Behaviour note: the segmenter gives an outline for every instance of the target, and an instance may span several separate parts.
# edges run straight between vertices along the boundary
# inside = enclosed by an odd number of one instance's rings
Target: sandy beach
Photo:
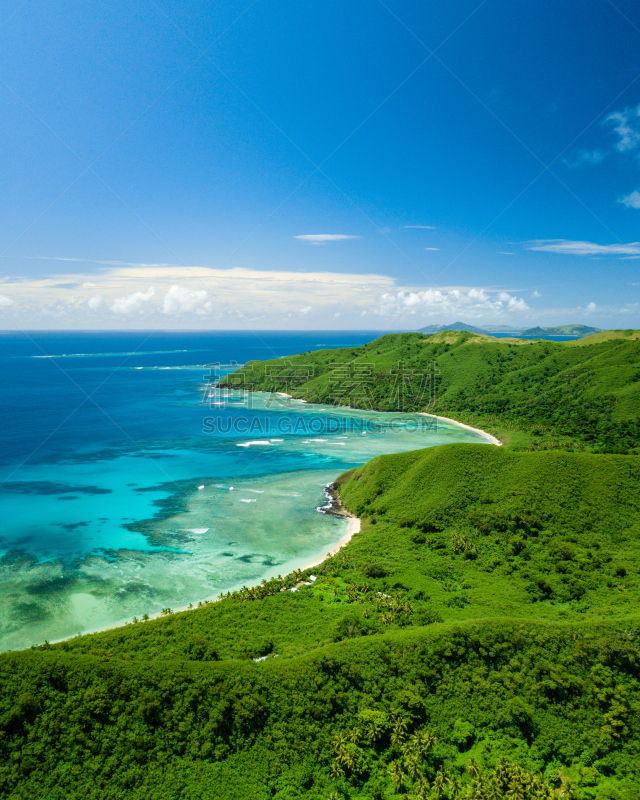
[[[439,420],[445,421],[453,424],[457,426],[480,434],[488,439],[493,444],[497,446],[502,446],[502,442],[492,435],[484,431],[460,422],[451,418],[444,417],[423,412],[418,412],[420,415]]]
[[[341,549],[348,544],[354,534],[360,531],[361,526],[361,522],[360,518],[354,517],[349,517],[349,522],[346,534],[340,540],[326,555],[320,559],[304,565],[298,568],[303,571],[317,566],[336,554]],[[86,634],[105,632],[105,631],[112,630],[132,624],[130,620],[124,620],[109,626],[101,627]],[[172,613],[181,613],[185,611],[197,610],[198,606],[192,605],[191,609],[187,606],[179,608],[172,609]],[[159,612],[148,616],[148,621],[163,617],[162,613]],[[54,644],[67,640],[75,637],[67,637],[50,642]],[[218,602],[220,598],[212,598],[207,602]],[[143,624],[141,619],[139,624]]]
[[[348,544],[354,534],[360,531],[361,526],[361,522],[360,518],[354,517],[349,517],[349,522],[346,534],[342,537],[336,545],[331,549],[327,555],[320,559],[298,568],[304,571],[305,570],[317,566],[322,563],[327,559],[333,556],[341,549]]]

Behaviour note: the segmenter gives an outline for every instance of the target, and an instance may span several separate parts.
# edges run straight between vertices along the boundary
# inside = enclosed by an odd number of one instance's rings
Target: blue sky
[[[629,0],[523,4],[496,0],[444,3],[403,0],[307,0],[223,0],[210,4],[172,0],[95,3],[8,0],[0,17],[1,63],[0,328],[409,328],[461,318],[477,324],[546,325],[575,321],[605,327],[640,327],[640,9]]]

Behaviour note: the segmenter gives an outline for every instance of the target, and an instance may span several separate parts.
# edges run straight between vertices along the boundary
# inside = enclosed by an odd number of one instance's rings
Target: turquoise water
[[[0,650],[19,648],[110,627],[166,607],[177,609],[320,559],[346,532],[346,521],[318,512],[325,501],[324,487],[344,471],[377,455],[454,442],[487,442],[482,436],[442,422],[436,429],[421,416],[362,412],[310,405],[266,394],[207,396],[208,363],[223,362],[216,372],[222,375],[244,361],[332,346],[353,346],[375,338],[375,333],[305,334],[185,334],[31,335],[30,339],[0,336],[0,362],[3,378],[0,395],[4,423],[0,445]]]

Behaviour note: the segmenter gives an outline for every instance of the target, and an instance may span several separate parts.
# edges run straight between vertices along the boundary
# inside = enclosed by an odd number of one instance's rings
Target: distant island
[[[495,325],[485,328],[480,328],[458,321],[448,325],[435,324],[419,329],[418,332],[428,335],[445,331],[467,332],[484,335],[490,335],[494,333],[510,333],[516,336],[538,336],[553,335],[586,336],[602,332],[602,329],[579,324],[570,324],[551,327],[537,327],[526,329],[502,325]]]
[[[488,331],[459,321],[448,325],[442,325],[436,324],[419,329],[418,332],[425,334],[431,334],[438,333],[442,331],[448,331],[467,332],[487,335]]]
[[[577,324],[570,324],[551,327],[535,327],[523,331],[521,335],[526,336],[559,335],[586,336],[602,332],[603,329]]]

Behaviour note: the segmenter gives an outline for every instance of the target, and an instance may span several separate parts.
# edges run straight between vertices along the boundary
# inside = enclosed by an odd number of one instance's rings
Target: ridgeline
[[[443,332],[427,336],[419,333],[390,334],[359,348],[318,351],[265,362],[250,362],[220,384],[259,391],[281,391],[309,402],[341,405],[385,411],[428,411],[483,428],[517,449],[542,449],[563,448],[625,454],[638,451],[640,444],[640,331],[609,331],[565,343],[505,338],[501,339],[469,333]]]
[[[202,608],[0,657],[0,796],[16,798],[230,798],[336,800],[557,798],[584,800],[636,800],[640,783],[640,612],[639,487],[640,332],[608,332],[567,344],[496,339],[470,334],[394,334],[355,350],[309,353],[283,360],[251,363],[224,384],[287,392],[307,400],[390,410],[428,410],[480,425],[504,439],[505,448],[457,444],[380,457],[339,477],[335,485],[345,507],[362,519],[362,529],[342,551],[318,567],[237,592]]]

